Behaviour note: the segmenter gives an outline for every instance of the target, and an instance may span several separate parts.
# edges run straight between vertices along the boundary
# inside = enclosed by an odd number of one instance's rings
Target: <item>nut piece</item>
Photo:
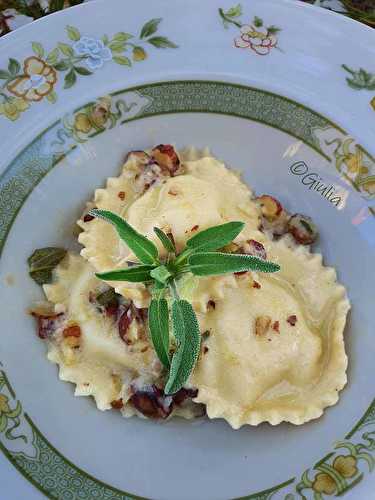
[[[297,321],[297,316],[295,315],[290,315],[287,319],[286,321],[292,326],[296,326],[295,325]]]
[[[274,221],[282,212],[283,208],[280,202],[275,198],[269,195],[263,195],[257,198],[257,200],[261,209],[262,215],[269,221]]]
[[[255,333],[257,336],[261,336],[265,334],[269,329],[272,321],[271,317],[267,316],[258,316],[255,321]]]
[[[115,400],[110,403],[112,408],[114,409],[118,409],[118,410],[122,409],[124,405],[123,403],[123,399],[121,398],[117,400]]]
[[[151,158],[150,157],[146,152],[142,151],[131,151],[126,155],[125,159],[125,163],[126,162],[130,160],[134,161],[137,165],[138,166],[144,166],[150,163],[151,162]]]
[[[75,349],[80,347],[80,339],[74,336],[71,336],[64,338],[64,343],[70,347]]]
[[[168,171],[169,175],[174,176],[178,169],[180,165],[180,161],[178,156],[173,146],[161,144],[152,149],[151,153],[152,157],[157,164],[161,167],[163,171]]]
[[[80,325],[75,324],[67,327],[63,330],[63,337],[65,338],[72,337],[79,338],[81,335],[81,330],[79,326]]]
[[[318,235],[318,231],[316,227],[311,218],[300,214],[295,214],[288,220],[288,232],[293,236],[297,243],[304,245],[308,245],[313,243],[316,239]]]
[[[257,241],[252,239],[251,239],[246,242],[246,243],[243,248],[244,249],[244,253],[250,255],[261,258],[261,259],[266,260],[267,258],[267,254],[264,245]]]

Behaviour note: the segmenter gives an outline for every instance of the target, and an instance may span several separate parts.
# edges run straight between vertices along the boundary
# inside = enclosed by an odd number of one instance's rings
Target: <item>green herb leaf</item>
[[[186,246],[190,249],[201,252],[204,251],[213,251],[223,247],[231,242],[242,230],[245,225],[243,222],[231,222],[209,228],[198,233],[187,241]]]
[[[156,37],[148,38],[147,42],[158,48],[176,48],[179,47],[167,38],[162,36],[154,36]]]
[[[153,227],[154,231],[158,238],[168,253],[176,253],[176,249],[173,241],[169,238],[167,234],[157,227]]]
[[[13,76],[17,75],[20,70],[21,67],[18,61],[13,58],[9,58],[8,69],[9,73]]]
[[[38,57],[43,58],[44,54],[44,50],[42,45],[38,42],[32,42],[32,48],[34,52]]]
[[[171,276],[172,278],[172,273],[168,270],[166,266],[162,265],[155,268],[150,272],[151,277],[161,283],[166,283]]]
[[[4,80],[8,80],[7,79],[11,78],[11,76],[9,72],[4,70],[0,70],[0,79]]]
[[[132,38],[134,36],[128,33],[123,32],[119,32],[114,35],[113,40],[120,42],[124,42]]]
[[[151,281],[150,271],[154,270],[153,266],[145,265],[140,265],[138,266],[133,266],[128,268],[109,271],[108,272],[96,273],[96,276],[100,279],[107,281],[117,281],[140,282],[146,282]]]
[[[173,331],[177,344],[177,348],[172,359],[169,377],[165,389],[165,394],[172,394],[181,389],[188,379],[194,367],[198,357],[200,348],[200,334],[198,322],[194,311],[190,303],[182,299],[172,301],[172,319]]]
[[[196,253],[189,257],[188,262],[190,271],[195,275],[200,276],[219,275],[229,273],[248,271],[253,270],[268,273],[272,273],[280,270],[280,265],[270,262],[269,262],[254,256],[241,254],[231,254],[211,252],[205,253]]]
[[[34,251],[27,261],[29,266],[29,274],[34,281],[40,285],[46,284],[51,282],[53,269],[57,266],[67,253],[65,249],[54,247],[45,247]]]
[[[73,41],[78,41],[81,37],[79,30],[77,28],[68,25],[66,28],[68,35],[69,38]]]
[[[105,35],[107,34],[103,35],[101,39],[102,39],[103,44],[107,46],[109,42],[109,39],[107,35]]]
[[[63,55],[70,57],[72,57],[74,56],[74,52],[72,48],[68,44],[60,42],[59,41],[58,46]]]
[[[91,75],[92,73],[91,71],[86,68],[82,66],[74,66],[74,70],[79,74],[85,76]]]
[[[151,340],[157,355],[162,364],[168,369],[170,365],[169,352],[169,317],[168,304],[166,299],[159,297],[151,300],[148,314],[149,320],[149,327]]]
[[[67,89],[71,88],[76,82],[77,77],[76,76],[74,69],[73,68],[65,75],[64,82],[64,88]]]
[[[114,55],[112,60],[118,64],[126,66],[131,66],[131,60],[127,57],[120,55]]]
[[[89,211],[90,215],[100,218],[114,225],[118,234],[120,237],[134,253],[140,261],[144,264],[154,265],[158,264],[158,251],[154,243],[139,233],[129,225],[126,221],[116,214],[106,210],[98,210],[94,209]]]
[[[142,39],[150,36],[156,32],[158,28],[158,26],[162,19],[160,18],[154,18],[156,19],[152,19],[143,25],[140,35],[141,40]]]

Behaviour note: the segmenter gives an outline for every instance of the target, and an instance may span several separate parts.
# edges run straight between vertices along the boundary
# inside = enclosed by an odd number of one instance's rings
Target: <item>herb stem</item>
[[[179,296],[175,280],[171,280],[169,286],[173,296],[174,300],[179,300]]]

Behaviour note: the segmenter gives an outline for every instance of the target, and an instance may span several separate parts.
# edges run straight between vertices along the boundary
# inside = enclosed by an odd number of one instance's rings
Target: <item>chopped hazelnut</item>
[[[115,400],[110,403],[113,409],[122,409],[124,405],[123,403],[123,399],[121,398],[117,400]]]
[[[64,338],[73,337],[79,338],[81,335],[81,330],[79,326],[75,324],[67,327],[63,330],[63,336]]]
[[[126,195],[127,194],[123,191],[120,191],[118,194],[118,198],[121,198],[119,199],[124,200]]]
[[[296,326],[295,325],[297,321],[297,316],[295,315],[290,315],[287,319],[286,321],[292,326]]]
[[[261,336],[265,334],[268,330],[271,324],[272,319],[268,316],[258,316],[255,321],[255,333],[257,336]]]

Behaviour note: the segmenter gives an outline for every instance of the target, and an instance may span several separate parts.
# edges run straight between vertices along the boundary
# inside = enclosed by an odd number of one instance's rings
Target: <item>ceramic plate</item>
[[[1,295],[0,448],[19,473],[4,459],[0,463],[6,499],[50,497],[61,499],[106,499],[225,500],[238,497],[273,500],[322,499],[344,494],[349,498],[374,499],[375,480],[370,474],[375,464],[374,341],[375,159],[375,31],[327,11],[289,1],[255,0],[234,6],[229,0],[199,1],[167,0],[127,2],[108,0],[84,4],[35,22],[0,40],[0,201]],[[258,191],[276,195],[291,210],[311,215],[320,228],[320,246],[327,264],[337,267],[340,281],[347,286],[353,309],[345,334],[349,361],[349,381],[337,405],[327,410],[320,419],[299,427],[286,424],[275,427],[265,424],[234,431],[222,420],[188,423],[177,419],[162,424],[136,419],[123,420],[116,412],[99,412],[89,398],[74,398],[72,385],[58,381],[56,367],[46,361],[44,345],[37,340],[32,319],[25,314],[28,305],[41,297],[41,291],[28,277],[26,259],[35,247],[73,243],[73,223],[96,187],[118,172],[125,153],[164,142],[184,146],[210,147],[215,155],[243,172],[245,180]],[[110,111],[101,114],[99,100],[105,95],[110,101]],[[29,486],[20,474],[37,488]]]

